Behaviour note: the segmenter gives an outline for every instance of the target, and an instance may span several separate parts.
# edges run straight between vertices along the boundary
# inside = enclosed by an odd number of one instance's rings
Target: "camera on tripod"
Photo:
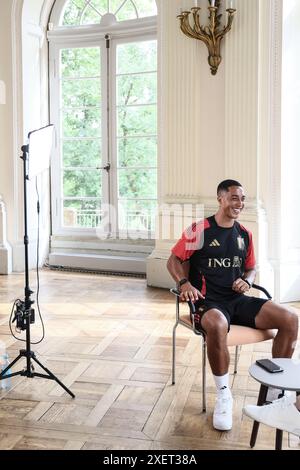
[[[18,300],[16,303],[16,305],[14,313],[13,324],[16,320],[16,325],[17,329],[22,330],[26,330],[26,319],[29,318],[30,320],[30,324],[34,324],[35,320],[35,312],[33,308],[27,309],[26,310],[25,302]]]

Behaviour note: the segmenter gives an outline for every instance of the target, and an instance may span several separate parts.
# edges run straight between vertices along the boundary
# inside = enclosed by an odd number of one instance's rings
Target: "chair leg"
[[[234,374],[238,373],[237,372],[238,363],[239,355],[239,346],[237,345],[235,349],[235,355],[234,370]]]
[[[206,342],[205,338],[202,338],[202,384],[202,408],[203,412],[206,412]]]
[[[283,431],[278,429],[276,429],[276,437],[275,450],[282,450]]]
[[[178,321],[177,321],[174,326],[173,330],[172,347],[172,385],[176,384],[175,383],[175,372],[176,362],[175,364],[176,358],[176,330],[179,323]]]
[[[261,385],[258,399],[257,404],[258,406],[262,406],[265,403],[268,390],[268,386],[262,385]],[[252,432],[250,440],[250,445],[252,449],[255,445],[257,437],[259,427],[260,423],[256,421],[254,421],[253,425]]]

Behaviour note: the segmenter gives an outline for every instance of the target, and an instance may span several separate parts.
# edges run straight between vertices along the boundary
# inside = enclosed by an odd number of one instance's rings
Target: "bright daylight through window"
[[[64,11],[62,25],[84,25],[97,24],[101,22],[102,17],[109,13],[114,14],[117,21],[121,21],[153,16],[157,15],[156,0],[69,0],[66,4]]]
[[[155,218],[157,206],[157,79],[156,0],[70,0],[62,3],[58,24],[53,27],[54,36],[49,35],[51,55],[53,66],[51,81],[52,120],[55,124],[57,131],[55,163],[52,178],[54,233],[96,229],[105,236],[124,237],[129,233],[137,233],[139,238],[150,238],[155,229]],[[146,29],[140,27],[144,24]]]

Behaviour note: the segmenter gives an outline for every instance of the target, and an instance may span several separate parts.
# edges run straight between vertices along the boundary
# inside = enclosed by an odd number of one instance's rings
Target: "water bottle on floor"
[[[7,352],[5,346],[4,346],[0,344],[0,370],[3,371],[9,364],[9,357]],[[4,390],[9,390],[11,387],[11,379],[10,377],[8,378],[2,378],[2,380],[0,380],[0,387]],[[11,369],[8,369],[5,375],[10,374],[11,374]]]

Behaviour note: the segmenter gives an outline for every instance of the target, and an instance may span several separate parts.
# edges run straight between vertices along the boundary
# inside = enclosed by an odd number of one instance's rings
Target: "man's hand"
[[[233,283],[232,289],[236,292],[239,293],[244,293],[249,291],[250,289],[249,285],[243,279],[239,278]]]
[[[188,302],[190,299],[193,303],[194,302],[200,299],[204,299],[205,297],[201,294],[199,290],[192,286],[191,282],[186,282],[186,283],[182,285],[180,289],[181,292],[180,297],[181,301],[186,302],[184,301]]]

